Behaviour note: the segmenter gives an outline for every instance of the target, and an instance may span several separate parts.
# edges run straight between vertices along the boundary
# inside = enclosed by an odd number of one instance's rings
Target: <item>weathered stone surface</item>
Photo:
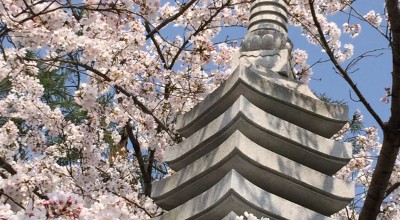
[[[275,14],[277,13],[272,14],[272,13],[270,14],[261,14],[257,16],[252,17],[250,20],[250,25],[253,25],[254,25],[267,22],[275,24],[280,25],[281,28],[285,30],[287,28],[286,25],[282,25],[287,22],[287,19],[280,14]],[[251,26],[250,26],[250,30],[251,30]]]
[[[240,53],[240,63],[248,67],[252,67],[256,69],[265,68],[282,75],[287,76],[290,67],[286,61],[289,57],[290,52],[287,48],[283,50],[266,50],[261,52],[257,51],[248,51]],[[248,47],[260,47],[253,44]]]
[[[239,217],[236,213],[232,212],[231,212],[221,220],[236,220],[237,217]]]
[[[205,191],[214,185],[228,173],[233,169],[240,173],[243,177],[264,190],[320,213],[330,215],[344,208],[352,199],[354,195],[354,184],[327,176],[314,170],[267,150],[256,144],[237,130],[223,143],[217,148],[188,166],[171,176],[154,183],[153,188],[152,197],[158,205],[164,209],[169,210],[178,206]]]
[[[247,211],[254,214],[259,217],[268,217],[272,219],[306,219],[310,220],[329,219],[328,217],[321,215],[296,204],[281,198],[273,194],[267,192],[254,185],[239,174],[233,169],[219,182],[207,191],[159,217],[155,219],[164,220],[191,219],[202,220],[213,220],[222,219],[231,212],[240,213]]]
[[[273,49],[283,49],[287,40],[287,14],[288,16],[287,7],[287,3],[282,0],[257,0],[253,2],[251,8],[251,14],[248,29],[248,34],[245,36],[259,36],[261,32],[267,31],[271,31],[279,34],[283,41],[281,45],[274,45]],[[240,49],[245,51],[248,49],[243,47]],[[266,49],[262,47],[258,50]],[[246,37],[244,41],[246,43]]]
[[[265,4],[265,2],[261,3],[259,1],[259,4],[254,6],[257,6],[255,7],[253,6],[251,10],[252,14],[250,18],[250,19],[259,16],[257,15],[268,13],[277,15],[283,17],[284,21],[287,22],[287,17],[288,13],[285,7],[282,7],[282,5],[276,4]],[[283,26],[286,26],[284,23]]]
[[[240,64],[247,66],[251,66],[256,69],[265,68],[270,70],[271,75],[276,75],[278,74],[287,78],[294,78],[289,62],[292,45],[287,35],[287,18],[288,14],[287,9],[287,3],[282,0],[258,0],[252,2],[251,14],[248,28],[248,32],[243,41],[240,51]]]
[[[241,95],[245,97],[258,107],[265,111],[282,119],[320,135],[329,138],[339,130],[341,129],[348,119],[348,107],[344,105],[332,105],[322,101],[315,97],[313,93],[309,90],[308,86],[292,80],[283,77],[275,76],[271,77],[266,74],[269,70],[261,72],[251,67],[247,67],[240,65],[228,79],[217,89],[212,93],[201,103],[185,114],[178,117],[177,124],[177,130],[186,138],[226,111],[237,99]]]
[[[351,158],[352,152],[352,148],[351,144],[334,141],[320,136],[283,120],[265,112],[251,103],[245,97],[240,96],[226,112],[199,130],[181,143],[168,148],[165,153],[164,159],[172,169],[179,170],[216,148],[234,132],[239,130],[254,142],[263,147],[299,163],[305,165],[328,175],[332,175],[344,166]]]

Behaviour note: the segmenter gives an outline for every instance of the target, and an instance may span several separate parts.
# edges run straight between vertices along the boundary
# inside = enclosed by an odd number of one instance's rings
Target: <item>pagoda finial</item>
[[[251,15],[247,34],[244,39],[240,53],[240,59],[242,64],[255,67],[259,69],[262,68],[278,73],[281,75],[292,78],[289,66],[289,56],[292,46],[291,42],[288,37],[287,26],[288,16],[287,1],[283,0],[253,0],[251,7]]]

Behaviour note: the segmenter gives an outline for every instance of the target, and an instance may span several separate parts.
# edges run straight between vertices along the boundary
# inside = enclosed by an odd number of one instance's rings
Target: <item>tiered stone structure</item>
[[[343,105],[332,105],[320,100],[304,85],[292,79],[289,64],[291,44],[287,37],[287,3],[283,0],[255,0],[252,5],[252,13],[248,32],[241,49],[237,68],[227,80],[201,103],[191,110],[178,118],[177,129],[186,140],[166,150],[165,160],[173,170],[178,171],[173,175],[154,183],[152,197],[157,204],[168,212],[157,218],[166,220],[197,219],[206,220],[233,219],[247,211],[259,217],[268,217],[272,219],[326,219],[346,206],[354,198],[354,184],[331,177],[352,158],[352,146],[347,143],[336,142],[330,139],[348,120],[348,107]]]

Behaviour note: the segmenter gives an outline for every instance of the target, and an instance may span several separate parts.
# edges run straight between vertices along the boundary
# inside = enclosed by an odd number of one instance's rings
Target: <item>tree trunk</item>
[[[359,218],[360,220],[369,219],[375,219],[379,213],[381,205],[384,199],[385,193],[389,183],[390,176],[395,165],[400,145],[400,12],[398,0],[386,0],[386,6],[391,30],[392,40],[391,44],[392,52],[392,61],[393,65],[392,80],[391,107],[391,116],[388,122],[383,129],[383,143],[376,167],[372,177],[367,196]]]
[[[381,204],[382,204],[392,171],[396,161],[399,148],[400,137],[398,134],[391,132],[384,132],[384,138],[382,147],[372,179],[369,187],[367,196],[359,218],[360,220],[369,219],[375,219],[379,213]]]

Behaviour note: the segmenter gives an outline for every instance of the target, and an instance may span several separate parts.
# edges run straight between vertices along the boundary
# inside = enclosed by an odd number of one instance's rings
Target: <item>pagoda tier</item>
[[[351,159],[352,149],[351,144],[339,142],[325,138],[264,111],[242,96],[238,96],[240,97],[221,115],[200,129],[182,142],[169,148],[165,153],[165,160],[173,170],[179,170],[183,168],[212,150],[216,148],[234,132],[238,130],[240,131],[253,141],[263,147],[299,163],[303,164],[328,175],[334,174],[346,164]]]
[[[342,209],[353,197],[352,192],[354,185],[351,183],[330,177],[280,155],[272,152],[254,143],[239,131],[235,131],[228,139],[217,148],[176,173],[172,176],[157,182],[155,182],[152,197],[160,206],[167,210],[174,208],[186,202],[192,198],[202,193],[214,185],[233,169],[237,171],[242,176],[255,185],[264,190],[293,202],[320,213],[330,215]]]
[[[205,192],[199,195],[180,206],[155,219],[162,220],[178,220],[183,219],[212,220],[223,219],[227,217],[233,217],[231,212],[240,213],[249,212],[257,216],[267,217],[271,219],[310,219],[321,220],[329,218],[318,213],[314,212],[280,197],[261,189],[253,184],[234,170],[232,170],[216,184]]]
[[[241,95],[245,97],[255,105],[261,109],[273,115],[305,129],[325,137],[330,138],[348,122],[348,107],[345,105],[331,105],[318,99],[310,90],[308,86],[267,71],[261,72],[257,69],[243,65],[239,65],[230,77],[219,87],[194,108],[185,114],[178,116],[177,125],[177,129],[183,137],[187,137],[194,133],[227,110],[237,99]]]

